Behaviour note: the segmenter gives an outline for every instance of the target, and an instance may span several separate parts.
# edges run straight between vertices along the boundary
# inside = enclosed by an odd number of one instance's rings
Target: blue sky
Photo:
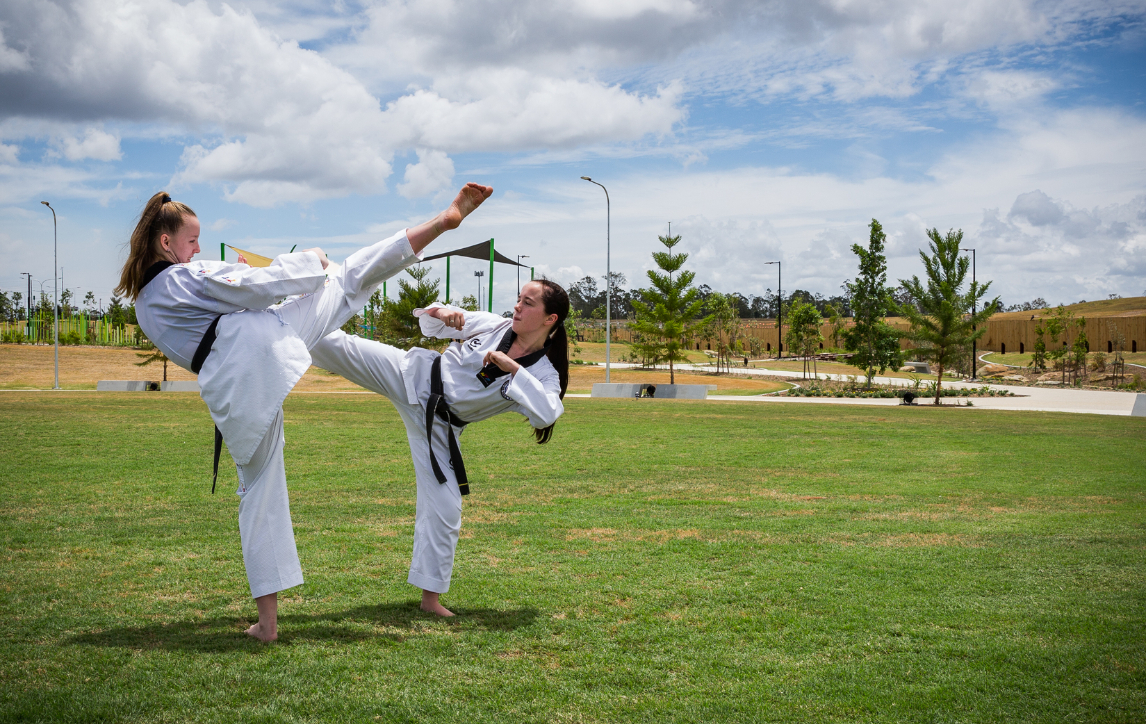
[[[605,194],[578,177],[588,175],[608,186],[612,202],[612,268],[639,286],[670,220],[700,284],[748,295],[776,289],[774,259],[784,261],[784,288],[834,294],[856,268],[850,244],[864,241],[873,216],[886,227],[891,277],[918,275],[926,228],[963,228],[967,246],[978,249],[978,272],[1008,304],[1041,296],[1054,303],[1146,294],[1146,2],[935,1],[570,0],[564,3],[463,0],[408,2],[170,2],[8,0],[0,11],[0,287],[11,292],[52,277],[50,199],[60,215],[60,258],[65,286],[108,300],[134,219],[146,198],[161,188],[196,209],[203,223],[203,254],[216,259],[220,241],[267,254],[319,244],[335,258],[437,212],[468,179],[494,185],[496,194],[462,229],[434,243],[432,254],[493,237],[505,255],[527,254],[539,272],[563,282],[605,273]],[[513,269],[497,269],[494,310],[509,309],[516,291]],[[452,287],[470,291],[478,262],[457,261]]]

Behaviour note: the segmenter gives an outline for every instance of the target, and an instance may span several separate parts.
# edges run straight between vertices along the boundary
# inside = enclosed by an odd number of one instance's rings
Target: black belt
[[[192,358],[191,369],[193,373],[198,374],[211,351],[216,337],[216,330],[221,314],[213,320],[197,347]],[[211,491],[214,495],[223,440],[223,437],[216,424],[214,431],[214,454],[212,487]]]
[[[439,484],[443,484],[448,480],[436,458],[433,446],[433,429],[435,416],[448,423],[448,438],[450,454],[450,464],[455,473],[461,495],[469,495],[468,478],[466,474],[462,457],[453,429],[454,424],[463,428],[467,423],[452,412],[444,395],[444,387],[441,374],[441,356],[439,355],[433,362],[431,373],[431,391],[426,407],[426,431],[432,467]]]

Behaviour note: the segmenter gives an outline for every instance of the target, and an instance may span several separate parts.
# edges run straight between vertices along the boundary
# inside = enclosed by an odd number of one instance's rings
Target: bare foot
[[[461,223],[463,219],[471,213],[493,194],[493,188],[470,182],[461,189],[449,208],[442,213],[442,229],[456,229]]]
[[[422,600],[420,606],[421,610],[443,617],[452,617],[456,615],[440,603],[438,593],[423,590]]]
[[[261,622],[253,625],[246,631],[247,634],[263,642],[270,642],[277,639],[277,630],[272,630],[264,633]]]

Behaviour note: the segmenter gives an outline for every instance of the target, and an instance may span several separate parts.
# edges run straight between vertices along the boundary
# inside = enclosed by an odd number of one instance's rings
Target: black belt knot
[[[448,424],[448,439],[450,455],[450,464],[454,471],[461,495],[469,495],[468,481],[460,449],[453,430],[453,426],[463,427],[468,424],[451,411],[445,396],[441,373],[441,356],[439,355],[433,362],[431,373],[431,391],[426,407],[426,431],[432,467],[437,480],[441,485],[448,481],[438,462],[433,447],[433,427],[436,416]]]

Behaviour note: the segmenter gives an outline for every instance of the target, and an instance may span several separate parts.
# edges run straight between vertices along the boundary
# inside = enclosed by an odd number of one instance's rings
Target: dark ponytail
[[[546,356],[559,375],[560,390],[559,397],[563,399],[567,389],[569,376],[568,341],[565,326],[565,322],[569,312],[570,304],[566,291],[559,285],[547,279],[542,278],[534,281],[541,285],[543,290],[542,297],[546,314],[556,314],[558,318],[548,340]],[[538,444],[545,444],[550,440],[556,423],[545,428],[533,430]]]
[[[195,212],[183,203],[173,201],[167,192],[157,192],[146,204],[130,238],[128,256],[121,273],[121,280],[113,293],[127,297],[134,302],[142,288],[142,282],[145,272],[154,262],[163,260],[176,261],[161,248],[160,241],[163,234],[173,236],[184,224],[186,217],[195,217]]]

